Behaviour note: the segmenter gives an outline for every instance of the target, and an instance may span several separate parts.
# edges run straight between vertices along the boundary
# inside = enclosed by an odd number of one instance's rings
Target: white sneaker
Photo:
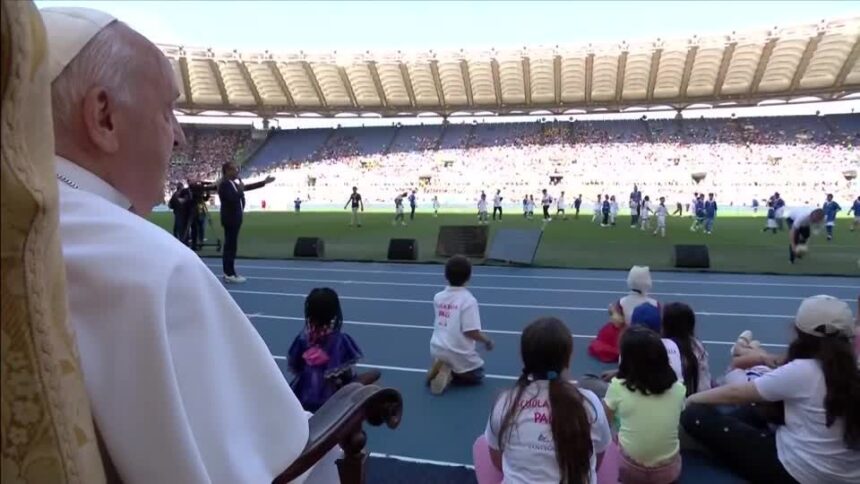
[[[223,277],[225,282],[230,283],[242,283],[246,282],[246,278],[242,276],[237,275],[231,276],[226,275]]]

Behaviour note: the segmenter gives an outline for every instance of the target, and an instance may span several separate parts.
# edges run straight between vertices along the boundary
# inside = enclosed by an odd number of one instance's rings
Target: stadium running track
[[[245,284],[226,286],[261,334],[287,378],[285,356],[292,341],[303,325],[303,300],[312,288],[328,286],[339,292],[345,318],[344,331],[354,337],[366,356],[360,366],[382,370],[381,384],[399,389],[404,399],[404,417],[399,430],[369,429],[369,446],[374,455],[390,455],[431,462],[471,465],[472,442],[484,429],[493,400],[500,390],[511,385],[521,369],[518,344],[521,328],[539,316],[552,315],[561,318],[574,334],[573,376],[610,369],[587,355],[587,345],[607,319],[607,304],[626,293],[626,272],[585,270],[475,266],[469,287],[479,302],[483,327],[497,343],[494,351],[485,354],[487,378],[483,386],[468,388],[451,387],[443,396],[432,396],[423,381],[429,362],[429,343],[433,322],[432,298],[445,284],[442,265],[264,260],[241,260],[237,270],[248,279]],[[681,301],[690,304],[697,313],[697,336],[707,344],[713,377],[719,377],[728,364],[730,348],[740,331],[750,329],[769,351],[782,352],[791,337],[791,319],[803,297],[826,293],[846,300],[855,309],[860,286],[858,280],[845,277],[812,277],[670,272],[654,272],[653,296],[662,302]],[[205,260],[216,275],[220,275],[220,259]]]

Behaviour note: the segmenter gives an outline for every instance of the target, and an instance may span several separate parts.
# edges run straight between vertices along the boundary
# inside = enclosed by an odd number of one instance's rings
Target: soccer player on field
[[[856,227],[860,227],[860,195],[854,202],[852,206],[849,210],[849,214],[853,211],[854,219],[850,231],[854,231]]]
[[[406,224],[404,217],[404,209],[403,204],[404,198],[406,198],[408,194],[407,192],[404,192],[395,198],[395,217],[391,225],[396,225],[399,221],[401,225],[405,226]]]
[[[478,220],[479,224],[488,224],[488,215],[486,195],[485,193],[482,193],[477,205],[478,211]]]
[[[602,207],[602,195],[599,194],[595,203],[593,207],[593,214],[592,223],[596,222],[601,219]]]
[[[432,200],[432,204],[434,212],[434,217],[438,217],[438,211],[440,207],[440,204],[437,196],[435,194]]]
[[[552,197],[548,193],[546,189],[542,189],[542,203],[543,217],[544,221],[548,221],[552,219],[551,218],[549,213],[549,209],[552,203]]]
[[[557,216],[562,215],[560,216],[566,221],[566,217],[565,208],[566,208],[565,201],[565,193],[563,190],[560,195],[556,201],[557,211]]]
[[[344,209],[351,205],[352,215],[350,226],[357,225],[357,227],[361,227],[361,220],[359,214],[359,208],[362,213],[364,209],[362,197],[358,192],[357,189],[358,188],[354,186],[348,200],[345,205]]]
[[[494,197],[493,202],[493,213],[492,217],[495,222],[497,213],[498,212],[500,222],[503,216],[502,203],[503,198],[500,191],[497,188],[497,192]]]
[[[657,227],[652,235],[656,236],[659,231],[662,237],[666,237],[666,219],[669,213],[667,208],[665,205],[665,197],[660,197],[659,201],[659,205],[655,211],[657,219]]]
[[[827,194],[825,202],[822,207],[825,213],[825,222],[828,241],[832,241],[833,235],[833,228],[835,224],[836,217],[841,208],[837,202],[833,200],[833,194]]]
[[[710,235],[712,232],[715,219],[717,211],[717,204],[714,198],[714,194],[709,192],[709,199],[705,203],[704,207],[705,211],[705,228],[706,234]]]
[[[614,195],[610,197],[610,225],[614,227],[616,224],[616,219],[618,214],[619,208],[618,204]]]
[[[813,226],[819,226],[824,222],[825,216],[824,210],[820,208],[800,208],[791,210],[786,217],[786,221],[789,227],[789,261],[793,265],[798,256],[797,246],[801,245],[805,245],[811,236]]]
[[[640,228],[644,231],[650,229],[650,216],[653,211],[650,200],[649,196],[645,196],[642,202],[642,207],[640,213],[640,222],[641,220]]]

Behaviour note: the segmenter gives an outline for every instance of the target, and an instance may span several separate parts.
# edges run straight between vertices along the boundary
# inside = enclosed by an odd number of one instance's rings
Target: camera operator
[[[188,218],[188,210],[191,199],[190,191],[180,182],[176,184],[176,190],[172,195],[168,203],[168,208],[173,211],[174,216],[173,235],[181,241],[185,242],[185,235],[187,230]]]
[[[275,177],[269,176],[263,181],[245,185],[238,176],[239,170],[235,164],[229,162],[222,165],[222,177],[217,189],[220,200],[220,215],[221,223],[224,229],[225,239],[222,254],[224,277],[225,282],[240,283],[246,280],[237,274],[235,268],[235,257],[237,252],[238,238],[239,231],[242,223],[245,204],[244,192],[260,188],[273,181]]]
[[[192,197],[192,205],[190,219],[190,247],[194,250],[198,250],[203,244],[205,237],[205,225],[208,218],[208,212],[207,203],[211,198],[212,194],[216,192],[218,188],[215,183],[203,181],[197,181],[190,184],[190,189]]]

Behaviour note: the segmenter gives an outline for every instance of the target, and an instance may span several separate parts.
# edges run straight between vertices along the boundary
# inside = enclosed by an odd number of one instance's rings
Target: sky
[[[657,2],[635,1],[620,2],[508,1],[346,1],[342,2],[260,1],[107,1],[36,0],[37,7],[78,5],[103,10],[119,18],[155,42],[222,49],[289,51],[392,49],[416,50],[462,48],[514,48],[530,45],[571,45],[575,44],[682,38],[693,35],[722,34],[817,22],[821,20],[860,15],[860,1],[671,1]]]

